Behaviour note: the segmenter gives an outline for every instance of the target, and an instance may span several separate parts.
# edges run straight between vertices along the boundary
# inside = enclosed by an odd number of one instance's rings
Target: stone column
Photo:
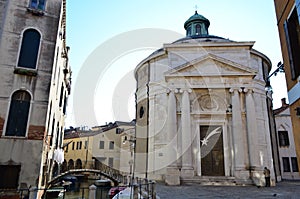
[[[246,110],[247,128],[248,148],[249,154],[250,168],[249,168],[251,172],[251,176],[254,183],[259,186],[262,186],[261,177],[261,172],[258,171],[263,169],[259,167],[259,159],[258,146],[258,142],[257,138],[258,136],[256,116],[255,106],[255,102],[253,96],[253,90],[251,89],[243,89],[246,94],[245,98],[246,104]]]
[[[168,157],[169,159],[168,164],[169,162],[171,166],[176,167],[177,153],[177,118],[176,103],[176,99],[174,94],[175,93],[171,91],[169,92],[168,101],[168,109],[167,128],[167,135],[168,153]]]
[[[232,94],[232,122],[233,140],[233,144],[234,150],[233,148],[234,154],[234,174],[237,179],[242,179],[246,180],[248,177],[246,173],[244,172],[246,171],[244,158],[245,156],[244,145],[245,147],[244,138],[242,120],[241,105],[240,101],[239,90],[237,89],[229,89]]]
[[[165,179],[165,183],[168,185],[180,185],[180,172],[177,166],[177,117],[176,104],[176,100],[175,95],[173,91],[169,91],[168,100],[168,106],[167,127],[167,136],[168,162],[169,166],[167,167]],[[176,93],[179,90],[175,90]]]
[[[185,175],[186,177],[195,175],[192,166],[192,154],[191,147],[192,143],[191,136],[191,127],[190,108],[190,104],[189,93],[191,93],[191,92],[190,88],[189,90],[181,90],[182,96],[181,120],[182,130],[182,165],[181,174],[184,178]]]

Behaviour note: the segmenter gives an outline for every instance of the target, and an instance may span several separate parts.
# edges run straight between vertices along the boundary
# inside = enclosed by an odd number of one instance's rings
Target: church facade
[[[271,144],[271,130],[268,100],[270,96],[265,90],[265,81],[271,68],[271,62],[265,55],[253,49],[254,42],[250,41],[242,42],[233,41],[208,34],[208,28],[211,22],[197,12],[185,22],[186,37],[171,43],[166,44],[141,62],[135,69],[135,77],[137,82],[136,99],[136,140],[135,171],[136,175],[158,180],[163,180],[170,185],[176,185],[193,180],[200,181],[222,178],[225,182],[230,180],[236,184],[254,184],[260,186],[265,185],[263,170],[267,166],[271,171],[272,184],[276,183]]]

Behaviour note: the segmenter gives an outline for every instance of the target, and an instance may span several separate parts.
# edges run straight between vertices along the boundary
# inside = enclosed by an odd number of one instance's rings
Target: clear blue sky
[[[70,54],[70,62],[73,72],[73,95],[76,85],[77,76],[81,74],[80,70],[93,51],[107,41],[112,38],[125,32],[143,28],[152,28],[165,29],[177,32],[184,36],[185,32],[183,25],[188,18],[194,14],[196,4],[198,13],[210,20],[209,33],[236,41],[256,41],[254,48],[268,56],[272,62],[273,66],[276,67],[277,63],[282,60],[274,6],[273,0],[181,0],[125,0],[108,1],[100,0],[91,0],[84,2],[67,0],[67,44],[71,47]],[[97,88],[94,99],[87,99],[89,104],[94,104],[95,112],[97,116],[97,123],[94,122],[90,123],[86,120],[74,119],[74,115],[79,114],[74,112],[73,107],[73,97],[71,97],[68,108],[68,112],[67,125],[79,126],[84,125],[93,126],[116,120],[126,120],[126,118],[118,118],[112,114],[111,107],[111,97],[106,98],[109,93],[106,89],[113,90],[118,81],[130,71],[144,58],[154,49],[146,50],[145,49],[133,53],[129,52],[125,55],[120,55],[120,60],[111,60],[112,72],[104,77],[99,78]],[[280,74],[271,80],[274,92],[274,108],[280,107],[280,98],[287,96],[285,85],[284,74]],[[130,109],[134,108],[133,101],[133,97],[129,103]],[[121,74],[113,75],[116,70]],[[134,118],[134,112],[128,114]],[[121,62],[129,66],[122,66]]]

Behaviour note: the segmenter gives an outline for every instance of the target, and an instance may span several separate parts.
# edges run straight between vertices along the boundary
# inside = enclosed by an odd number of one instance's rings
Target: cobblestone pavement
[[[262,187],[258,188],[255,186],[210,186],[196,185],[174,186],[167,186],[161,183],[156,184],[157,194],[159,199],[194,199],[205,198],[212,199],[210,198],[235,199],[247,199],[254,198],[273,199],[277,198],[284,199],[295,199],[300,198],[300,181],[284,181],[282,182],[278,182],[275,187]]]

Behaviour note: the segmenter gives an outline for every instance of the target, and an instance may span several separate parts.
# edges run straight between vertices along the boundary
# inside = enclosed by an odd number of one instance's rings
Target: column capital
[[[189,92],[187,93],[192,93],[192,89],[188,88],[180,88],[179,91],[180,93]]]
[[[244,92],[248,94],[252,94],[254,92],[253,88],[244,88]]]
[[[175,88],[176,89],[167,88],[166,91],[167,94],[170,94],[172,92],[176,94],[179,92],[179,89]]]
[[[239,89],[240,88],[230,88],[229,91],[231,93],[237,92]]]

